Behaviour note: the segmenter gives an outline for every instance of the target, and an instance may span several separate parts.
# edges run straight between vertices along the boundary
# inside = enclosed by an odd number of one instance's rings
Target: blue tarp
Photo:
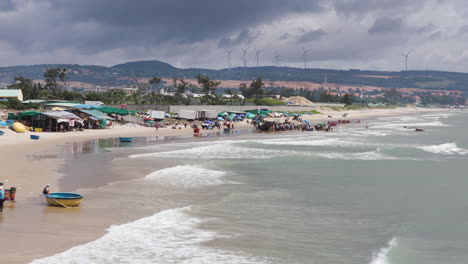
[[[73,106],[73,108],[84,109],[90,109],[97,108],[101,108],[102,106],[93,105],[83,104],[80,104]]]

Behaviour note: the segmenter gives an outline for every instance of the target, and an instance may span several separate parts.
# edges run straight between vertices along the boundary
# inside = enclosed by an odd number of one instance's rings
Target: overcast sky
[[[281,66],[305,67],[302,48],[308,49],[308,66],[315,68],[394,70],[404,70],[404,58],[399,54],[414,49],[409,58],[409,69],[424,69],[468,72],[468,3],[461,0],[226,0],[0,0],[0,66],[51,63],[70,63],[104,65],[108,66],[128,61],[157,59],[179,67],[225,68],[228,64],[225,48],[232,49],[232,66],[241,66],[241,48],[247,48],[247,66],[256,66],[255,49],[262,50],[260,54],[260,65],[273,65],[275,48],[279,53]]]

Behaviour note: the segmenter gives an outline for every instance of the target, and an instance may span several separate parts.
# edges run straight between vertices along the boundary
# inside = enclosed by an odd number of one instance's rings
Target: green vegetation
[[[388,72],[382,71],[350,70],[304,69],[274,66],[243,68],[245,67],[218,70],[202,69],[179,69],[161,61],[142,61],[138,62],[131,62],[110,67],[68,64],[62,65],[43,65],[0,67],[0,83],[12,83],[15,76],[22,76],[33,80],[42,79],[44,75],[44,69],[68,69],[67,74],[69,81],[76,81],[105,86],[137,85],[138,78],[152,78],[156,74],[162,77],[188,78],[190,76],[207,75],[216,80],[246,80],[261,76],[266,80],[273,82],[278,81],[308,81],[322,84],[326,75],[328,81],[338,84],[376,86],[390,88],[403,88],[412,87],[425,89],[452,90],[464,91],[465,85],[468,81],[468,73],[429,71]]]
[[[254,103],[257,105],[275,106],[276,105],[286,105],[286,103],[280,100],[275,99],[267,97],[262,97],[264,98],[252,98],[245,100],[248,102]]]

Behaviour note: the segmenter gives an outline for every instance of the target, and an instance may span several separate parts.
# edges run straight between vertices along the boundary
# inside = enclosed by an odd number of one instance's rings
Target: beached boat
[[[2,134],[3,136],[5,132],[4,131],[0,131],[0,137]]]
[[[40,136],[36,135],[30,135],[30,139],[37,140],[39,140]]]
[[[426,131],[423,129],[416,128],[415,131],[419,132]]]
[[[133,140],[133,138],[131,137],[119,137],[120,142],[132,142]]]
[[[49,205],[55,206],[70,207],[74,207],[79,206],[81,201],[84,197],[83,195],[76,193],[61,192],[57,192],[55,193],[51,193],[48,195],[44,195]]]

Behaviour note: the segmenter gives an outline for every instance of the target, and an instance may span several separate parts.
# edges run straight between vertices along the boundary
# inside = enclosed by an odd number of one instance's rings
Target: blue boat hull
[[[127,137],[121,137],[119,138],[120,142],[132,142],[133,140],[133,138]]]

